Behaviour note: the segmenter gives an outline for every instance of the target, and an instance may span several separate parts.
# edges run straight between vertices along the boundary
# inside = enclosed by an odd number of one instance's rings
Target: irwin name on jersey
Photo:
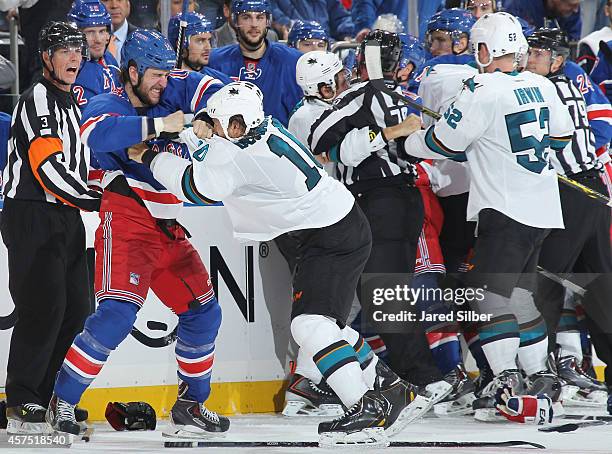
[[[538,87],[525,87],[521,88],[518,88],[513,91],[519,103],[519,105],[523,105],[528,103],[539,102],[543,103],[545,102],[540,90]]]

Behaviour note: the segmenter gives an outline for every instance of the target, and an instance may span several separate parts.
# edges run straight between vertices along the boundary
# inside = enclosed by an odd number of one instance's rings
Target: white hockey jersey
[[[542,228],[564,228],[556,174],[551,164],[549,154],[551,148],[555,150],[562,149],[571,139],[574,129],[573,122],[566,107],[559,98],[554,85],[544,77],[529,72],[517,73],[496,72],[489,74],[479,74],[466,81],[461,92],[439,121],[425,131],[420,131],[407,138],[405,148],[418,157],[439,159],[467,157],[471,176],[469,199],[467,213],[467,220],[477,220],[478,214],[483,208],[492,208],[525,225]]]
[[[418,92],[423,101],[423,105],[439,113],[444,113],[462,89],[464,81],[478,74],[478,70],[474,67],[469,65],[449,64],[438,64],[423,73]],[[432,190],[440,197],[444,197],[461,194],[468,192],[470,183],[468,163],[464,162],[457,162],[450,160],[436,160],[433,164]],[[431,116],[423,115],[423,121],[426,127],[432,126],[436,121]]]
[[[193,162],[168,153],[159,153],[151,163],[151,169],[156,179],[178,197],[192,203],[209,203],[213,201],[222,201],[227,209],[233,224],[235,237],[240,240],[266,241],[290,231],[329,226],[344,218],[353,207],[354,199],[351,193],[339,182],[330,177],[307,149],[276,120],[267,116],[262,124],[250,132],[248,136],[235,143],[215,136],[192,154]]]

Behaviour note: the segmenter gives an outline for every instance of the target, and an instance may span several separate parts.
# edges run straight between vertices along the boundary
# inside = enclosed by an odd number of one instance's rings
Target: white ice
[[[522,440],[542,444],[547,448],[547,452],[575,454],[580,453],[612,453],[612,425],[587,427],[568,433],[538,433],[537,426],[508,423],[485,423],[474,421],[472,417],[439,418],[431,416],[412,424],[390,440],[395,441],[497,441]],[[231,417],[231,428],[223,440],[232,441],[317,441],[317,425],[320,419],[306,417],[288,418],[281,415],[259,414],[255,415],[239,415]],[[156,431],[142,432],[116,432],[107,424],[95,424],[95,431],[89,443],[78,441],[71,446],[71,454],[82,453],[180,453],[201,452],[203,448],[164,448],[161,433],[167,422],[160,420]],[[383,450],[371,448],[343,448],[331,449],[309,448],[235,448],[208,448],[205,452],[241,453],[301,453],[314,452],[322,454],[332,452],[336,454],[357,451],[381,452]],[[390,454],[399,452],[440,453],[537,453],[537,448],[388,448],[384,451]],[[57,453],[57,449],[31,448],[14,448],[8,444],[6,432],[2,431],[0,435],[0,452],[21,454],[46,452]],[[558,418],[555,425],[571,421]],[[580,413],[605,414],[586,410]],[[568,408],[572,414],[578,413],[576,409]]]

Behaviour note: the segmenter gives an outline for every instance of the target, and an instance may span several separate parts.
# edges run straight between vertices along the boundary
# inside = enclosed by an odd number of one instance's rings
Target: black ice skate
[[[556,366],[558,375],[564,383],[563,390],[563,401],[565,406],[577,406],[598,407],[606,405],[607,397],[607,389],[605,384],[591,377],[584,372],[578,364],[575,357],[571,356],[566,356],[561,358],[557,359]]]
[[[521,395],[525,393],[525,385],[520,371],[516,369],[510,369],[502,372],[498,375],[494,377],[492,381],[481,391],[481,396],[475,399],[472,404],[475,411],[474,416],[476,420],[488,422],[497,421],[505,421],[505,419],[499,412],[496,407],[496,395],[499,390],[504,387],[511,388],[515,395]]]
[[[66,442],[70,444],[73,441],[71,436],[78,435],[81,431],[81,427],[76,421],[74,412],[75,406],[53,395],[48,407],[45,417],[47,422],[55,432],[61,432],[69,435],[70,437]]]
[[[536,396],[539,394],[546,394],[553,402],[553,413],[555,417],[559,417],[565,414],[561,400],[562,388],[562,384],[556,373],[549,371],[541,371],[527,377],[526,384],[527,387],[526,394]]]
[[[365,445],[381,447],[386,447],[388,442],[384,427],[386,423],[388,411],[388,405],[378,391],[370,390],[364,394],[360,400],[345,412],[343,416],[331,421],[320,423],[318,427],[320,438],[319,443],[321,447],[359,445]]]
[[[475,382],[475,389],[474,393],[476,397],[481,397],[482,392],[493,379],[494,375],[490,367],[487,366],[479,370],[479,375]]]
[[[380,393],[380,398],[385,405],[386,417],[386,421],[384,427],[386,436],[392,436],[404,429],[407,425],[423,416],[430,410],[433,405],[433,400],[432,395],[428,395],[424,393],[419,394],[418,387],[402,379],[386,365],[383,361],[379,359],[376,366],[376,370],[377,376],[374,383],[374,389]]]
[[[6,412],[7,424],[6,429],[8,434],[43,434],[48,432],[48,427],[45,421],[45,408],[37,404],[30,403],[20,405],[6,408]]]
[[[291,378],[290,383],[285,394],[285,405],[282,414],[286,416],[315,416],[332,417],[341,416],[345,410],[339,398],[327,384],[323,378],[318,385],[307,378],[295,373]]]
[[[222,436],[229,428],[230,423],[229,419],[214,412],[208,409],[201,403],[183,398],[179,397],[171,409],[169,429],[162,434],[167,437],[188,438],[208,438],[218,436]]]
[[[461,362],[450,372],[443,379],[452,386],[451,393],[434,406],[434,411],[436,415],[441,417],[448,416],[453,416],[464,415],[473,413],[472,403],[475,398],[474,392],[475,390],[475,385],[469,377],[465,368]]]

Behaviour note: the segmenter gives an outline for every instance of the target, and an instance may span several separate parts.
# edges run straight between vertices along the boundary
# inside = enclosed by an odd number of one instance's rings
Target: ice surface
[[[529,448],[387,448],[385,452],[454,453],[528,453],[543,452],[566,453],[612,453],[612,425],[581,428],[574,432],[566,433],[539,433],[536,426],[507,423],[485,423],[474,421],[471,416],[448,418],[427,417],[411,425],[391,440],[393,441],[494,441],[523,440],[538,443],[548,447],[546,451]],[[320,419],[304,417],[292,418],[269,414],[265,415],[239,415],[231,417],[231,428],[224,440],[232,441],[317,441],[317,425]],[[166,453],[177,452],[185,454],[201,452],[203,448],[164,448],[162,434],[167,421],[159,421],[157,430],[153,432],[116,432],[107,424],[95,424],[95,431],[89,443],[80,441],[73,444],[70,453]],[[381,452],[378,448],[343,448],[331,449],[309,448],[235,448],[208,448],[205,452],[240,453],[264,452],[275,453],[315,453]],[[6,432],[0,431],[0,452],[21,454],[46,452],[57,453],[57,449],[31,448],[14,448],[8,444]],[[585,410],[579,413],[598,414],[603,412]],[[554,424],[561,424],[570,421],[565,419],[557,419]],[[574,408],[569,408],[572,415],[580,412]]]

